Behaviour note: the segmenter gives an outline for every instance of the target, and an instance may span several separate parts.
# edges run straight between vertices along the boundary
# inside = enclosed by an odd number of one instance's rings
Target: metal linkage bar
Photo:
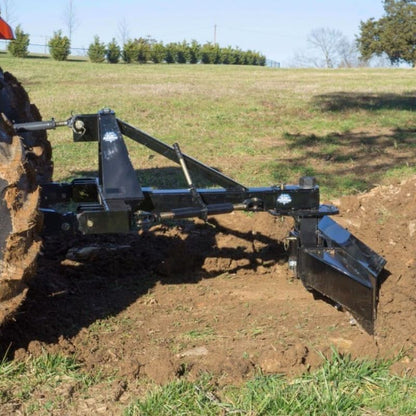
[[[193,202],[199,206],[201,210],[201,214],[205,220],[208,213],[207,207],[202,199],[195,186],[192,180],[189,172],[183,155],[180,149],[179,144],[175,143],[173,147],[177,156],[181,167],[193,198]]]
[[[298,186],[290,185],[283,187],[268,187],[248,188],[244,191],[236,190],[229,190],[222,188],[197,189],[197,193],[199,194],[205,205],[228,203],[244,205],[246,211],[270,211],[274,215],[302,216],[309,215],[320,216],[319,193],[318,185],[311,189],[303,189]],[[178,207],[196,206],[193,202],[193,195],[189,189],[174,189],[160,190],[144,187],[142,189],[145,199],[140,205],[140,209],[159,212],[168,211]],[[323,215],[334,214],[338,212],[334,206]]]
[[[177,155],[173,146],[167,144],[138,129],[123,121],[117,119],[120,129],[122,134],[156,152],[160,154],[173,162],[178,163]],[[216,170],[185,154],[182,154],[188,168],[196,170],[203,174],[215,184],[228,189],[236,189],[245,190],[246,187]]]
[[[53,119],[46,121],[40,121],[20,123],[15,123],[13,126],[16,132],[19,133],[29,132],[36,131],[42,131],[52,129],[59,127],[68,126],[71,119],[62,122],[58,122]]]

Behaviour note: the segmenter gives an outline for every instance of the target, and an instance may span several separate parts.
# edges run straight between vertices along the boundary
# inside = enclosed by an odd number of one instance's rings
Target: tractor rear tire
[[[30,103],[28,95],[22,86],[13,75],[0,69],[0,250],[0,326],[11,318],[26,296],[29,280],[36,272],[36,260],[41,247],[40,235],[42,226],[42,216],[39,211],[40,190],[39,185],[50,181],[52,177],[51,147],[44,132],[26,133],[21,136],[16,135],[12,126],[12,122],[20,123],[41,120],[38,109]]]
[[[19,81],[13,75],[8,72],[3,72],[0,67],[0,112],[6,116],[11,122],[20,123],[42,120],[38,109],[35,105],[30,103],[29,96]],[[52,153],[51,143],[48,141],[46,131],[36,131],[32,132],[23,133],[22,137],[25,147],[28,151],[26,156],[36,175],[36,180],[38,184],[49,183],[52,179],[53,170]]]
[[[20,138],[16,135],[10,137],[10,142],[4,141],[0,142],[0,324],[4,323],[18,307],[25,297],[27,290],[27,283],[29,279],[35,272],[36,260],[40,247],[41,242],[38,236],[40,232],[41,222],[41,216],[38,210],[39,190],[36,184],[36,178],[32,168],[26,158],[25,150]],[[0,126],[1,135],[5,132],[4,125]]]

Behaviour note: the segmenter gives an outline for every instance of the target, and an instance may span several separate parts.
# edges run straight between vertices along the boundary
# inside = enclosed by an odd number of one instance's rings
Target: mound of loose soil
[[[0,342],[4,349],[11,343],[16,359],[39,354],[42,350],[76,355],[90,372],[117,373],[114,387],[90,391],[94,399],[89,405],[77,398],[77,393],[70,389],[78,414],[102,407],[109,410],[116,402],[125,403],[139,393],[143,381],[149,380],[162,384],[179,377],[195,378],[205,372],[212,373],[220,384],[238,383],[258,372],[296,374],[317,366],[321,361],[321,354],[329,353],[332,346],[355,357],[391,357],[403,354],[396,366],[397,371],[415,370],[416,320],[415,291],[416,177],[399,184],[377,188],[365,195],[346,197],[337,202],[342,213],[337,220],[388,260],[381,286],[375,337],[365,333],[344,313],[322,300],[317,300],[288,272],[282,242],[292,225],[290,218],[282,220],[264,213],[252,215],[236,213],[210,219],[210,224],[183,222],[174,227],[158,226],[139,235],[91,237],[66,243],[46,242],[45,255],[40,259],[39,270],[16,320],[3,328]]]
[[[416,295],[415,291],[416,277],[416,176],[403,182],[375,188],[369,193],[359,196],[342,198],[340,202],[341,217],[338,221],[359,237],[364,240],[387,260],[385,280],[382,284],[379,296],[378,312],[375,341],[380,355],[397,354],[402,347],[411,361],[411,368],[416,368],[413,358],[415,353],[416,337]]]

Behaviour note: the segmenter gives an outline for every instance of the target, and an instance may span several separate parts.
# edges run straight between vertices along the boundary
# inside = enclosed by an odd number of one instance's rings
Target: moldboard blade
[[[329,217],[325,216],[318,222],[318,230],[325,244],[318,247],[301,248],[299,252],[299,275],[305,286],[318,292],[349,310],[366,331],[372,333],[374,329],[374,321],[376,317],[376,312],[378,289],[378,277],[386,263],[385,259],[380,256]]]

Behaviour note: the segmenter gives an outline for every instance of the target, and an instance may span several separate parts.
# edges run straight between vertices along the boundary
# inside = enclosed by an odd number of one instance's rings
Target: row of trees
[[[404,61],[416,68],[416,0],[382,0],[385,12],[384,16],[377,20],[373,18],[360,23],[359,32],[354,42],[349,41],[340,31],[327,28],[316,29],[311,32],[308,38],[309,49],[307,53],[298,53],[294,58],[294,66],[344,67],[365,65],[373,56],[386,57],[393,65]],[[198,62],[209,63],[265,65],[265,57],[257,52],[249,51],[243,51],[237,48],[221,48],[217,44],[209,43],[201,45],[197,41],[165,44],[149,38],[142,38],[124,41],[121,49],[113,39],[107,46],[101,42],[96,36],[93,42],[88,49],[88,57],[95,62],[117,62],[121,59],[125,62],[143,62],[194,63]],[[70,52],[70,39],[57,32],[49,43],[50,53],[54,59],[65,60]],[[27,55],[29,43],[29,35],[24,33],[19,26],[16,30],[16,40],[9,43],[9,50],[13,55],[23,57]],[[69,16],[73,17],[72,8]]]
[[[229,47],[223,48],[216,44],[210,43],[200,44],[194,39],[190,44],[186,41],[180,42],[172,42],[165,45],[161,42],[148,38],[141,38],[127,41],[123,46],[123,50],[119,47],[114,39],[107,45],[101,42],[98,36],[96,36],[93,43],[89,46],[88,55],[92,62],[103,62],[106,60],[111,63],[117,63],[120,58],[127,63],[137,62],[140,63],[145,63],[149,62],[158,63],[164,62],[169,63],[188,63],[195,64],[200,62],[206,64],[229,64],[252,65],[259,65],[264,66],[266,62],[266,57],[257,52],[251,51],[242,51],[241,49]]]
[[[209,42],[202,45],[194,40],[190,43],[186,41],[169,43],[165,45],[151,38],[143,38],[127,40],[121,49],[114,38],[108,45],[100,41],[99,37],[95,36],[94,41],[89,46],[87,54],[90,60],[97,63],[103,62],[118,63],[120,59],[126,63],[146,63],[150,62],[157,63],[187,63],[255,65],[265,66],[266,57],[255,51],[244,51],[238,48],[228,47],[224,48]],[[48,42],[49,50],[53,59],[62,61],[67,59],[71,50],[71,41],[58,30]],[[9,43],[8,49],[13,56],[24,57],[28,56],[29,36],[18,26],[15,31],[15,39]]]

